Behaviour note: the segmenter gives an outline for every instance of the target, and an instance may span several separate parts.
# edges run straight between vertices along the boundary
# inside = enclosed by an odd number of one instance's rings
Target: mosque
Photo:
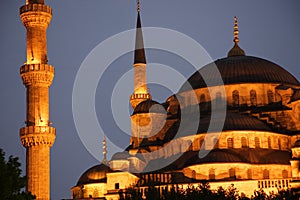
[[[72,199],[119,199],[119,191],[131,187],[138,189],[144,195],[149,185],[153,183],[159,192],[175,185],[184,188],[191,184],[197,185],[204,180],[208,181],[213,190],[222,185],[226,187],[232,184],[242,193],[250,196],[254,190],[275,191],[279,188],[300,188],[300,181],[300,82],[281,66],[262,58],[250,56],[239,46],[237,17],[234,24],[234,44],[225,57],[208,64],[195,73],[184,83],[179,91],[161,103],[154,101],[147,87],[146,76],[146,56],[144,47],[139,4],[138,5],[136,32],[136,47],[134,53],[134,90],[129,99],[134,112],[130,115],[132,135],[128,147],[122,152],[115,153],[109,162],[106,158],[106,142],[104,138],[104,158],[101,164],[96,165],[85,171],[71,189]],[[37,195],[37,199],[50,199],[49,188],[50,179],[49,152],[55,138],[55,128],[50,127],[48,91],[54,75],[54,67],[47,63],[46,30],[52,16],[50,7],[45,5],[43,0],[27,0],[25,5],[20,8],[21,18],[27,30],[27,62],[22,66],[20,71],[23,82],[27,89],[27,115],[26,126],[20,130],[21,141],[27,150],[27,162],[28,190]],[[39,33],[40,38],[34,37],[33,33]]]
[[[300,83],[294,76],[280,66],[270,61],[257,57],[249,56],[239,47],[238,26],[236,16],[234,26],[234,44],[225,57],[217,60],[205,66],[193,74],[181,88],[178,93],[171,96],[163,103],[159,103],[153,100],[146,83],[146,60],[141,23],[140,12],[138,7],[136,34],[136,48],[134,54],[134,91],[130,98],[130,102],[134,110],[131,116],[131,125],[132,135],[129,146],[125,151],[114,154],[109,162],[105,159],[101,164],[92,167],[83,173],[75,186],[71,189],[73,199],[90,198],[119,199],[118,192],[129,187],[136,187],[143,195],[151,182],[160,192],[164,189],[169,188],[173,185],[185,187],[192,183],[196,185],[202,180],[210,181],[211,189],[215,189],[220,186],[226,187],[232,184],[242,193],[249,195],[253,194],[254,190],[275,191],[280,188],[298,187],[300,150],[299,132],[300,128]],[[218,70],[222,81],[218,82],[218,76],[214,69]],[[211,124],[225,124],[219,128]],[[104,140],[104,155],[106,155],[106,145]]]

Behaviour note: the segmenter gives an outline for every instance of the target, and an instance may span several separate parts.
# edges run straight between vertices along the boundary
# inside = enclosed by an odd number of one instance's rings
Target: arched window
[[[287,170],[283,170],[282,173],[282,177],[284,178],[288,178],[288,171]]]
[[[215,180],[215,169],[209,169],[209,180]]]
[[[205,139],[201,138],[199,143],[200,147],[201,150],[202,146],[203,144],[204,146],[204,140]],[[204,148],[204,147],[203,146],[203,148]]]
[[[241,140],[241,144],[242,148],[247,148],[247,146],[248,148],[247,141],[246,137],[242,137]]]
[[[196,171],[194,169],[192,172],[192,178],[195,179],[196,179]]]
[[[220,105],[222,100],[221,97],[221,92],[217,92],[216,95],[216,104],[219,105]]]
[[[265,169],[263,171],[263,179],[269,179],[269,170]]]
[[[255,137],[255,148],[260,148],[260,141],[258,137]]]
[[[281,150],[281,141],[279,137],[278,140],[278,149]]]
[[[214,138],[213,140],[214,148],[219,148],[219,142],[218,138]]]
[[[252,171],[253,170],[249,169],[247,171],[247,177],[248,179],[252,179]]]
[[[271,143],[271,137],[268,137],[268,148],[271,149],[272,148]]]
[[[229,171],[229,176],[230,178],[234,178],[235,180],[236,176],[236,172],[234,168],[230,168]]]
[[[232,93],[233,106],[239,106],[239,91],[238,90],[234,90]]]
[[[250,93],[250,100],[251,106],[256,106],[257,104],[257,100],[256,91],[255,90],[251,90]]]
[[[228,138],[227,141],[227,147],[229,148],[233,148],[233,138]]]
[[[200,99],[200,103],[202,103],[206,102],[206,99],[204,94],[201,94]]]
[[[267,91],[268,102],[269,104],[274,102],[274,95],[272,91],[270,90]]]

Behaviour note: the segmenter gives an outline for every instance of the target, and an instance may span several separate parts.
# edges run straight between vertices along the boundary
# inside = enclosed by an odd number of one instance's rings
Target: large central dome
[[[213,67],[215,65],[218,69],[225,85],[231,84],[248,83],[273,83],[293,85],[300,85],[297,79],[287,71],[278,65],[274,63],[264,59],[256,57],[250,56],[246,56],[242,55],[240,56],[230,56],[225,58],[219,59],[214,62],[207,65],[192,75],[188,80],[191,85],[193,89],[202,88],[207,86],[203,78],[200,74],[205,71],[205,79],[213,83],[216,76],[213,70],[210,72],[209,68]],[[188,90],[187,83],[183,85],[181,91]]]

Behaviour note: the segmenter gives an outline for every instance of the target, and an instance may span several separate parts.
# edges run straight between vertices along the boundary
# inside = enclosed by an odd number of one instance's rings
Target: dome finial
[[[238,33],[239,35],[238,27],[238,23],[236,15],[234,18],[234,42],[237,44],[239,42],[239,38]]]
[[[140,12],[140,0],[137,0],[137,11]]]
[[[103,143],[102,141],[103,147],[102,146],[103,150],[103,158],[102,163],[104,164],[108,164],[107,157],[106,158],[107,152],[106,137],[104,133]]]
[[[234,37],[233,42],[234,40],[234,45],[232,49],[228,52],[228,57],[235,56],[245,56],[245,52],[240,48],[238,44],[239,42],[239,36],[238,23],[236,15],[234,18]]]

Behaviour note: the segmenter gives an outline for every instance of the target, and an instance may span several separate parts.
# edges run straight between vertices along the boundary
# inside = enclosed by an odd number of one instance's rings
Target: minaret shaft
[[[28,191],[35,195],[37,200],[50,200],[50,148],[53,144],[55,140],[55,128],[49,126],[49,88],[54,77],[54,67],[48,64],[47,55],[47,50],[46,31],[52,17],[52,8],[44,4],[44,0],[26,0],[26,4],[20,8],[20,16],[23,23],[26,28],[27,32],[26,42],[27,46],[27,59],[25,64],[20,69],[20,73],[23,83],[26,87],[26,126],[20,129],[20,138],[23,145],[26,149],[26,163],[27,185],[27,191]]]
[[[43,63],[47,63],[47,59],[46,32],[46,27],[28,27],[27,30],[27,62],[28,64]]]
[[[134,93],[141,94],[146,94],[148,93],[147,89],[146,80],[146,64],[139,63],[141,64],[135,64],[134,67]]]
[[[49,96],[48,87],[34,86],[32,86],[27,88],[27,125],[44,126],[48,126],[49,122]]]

